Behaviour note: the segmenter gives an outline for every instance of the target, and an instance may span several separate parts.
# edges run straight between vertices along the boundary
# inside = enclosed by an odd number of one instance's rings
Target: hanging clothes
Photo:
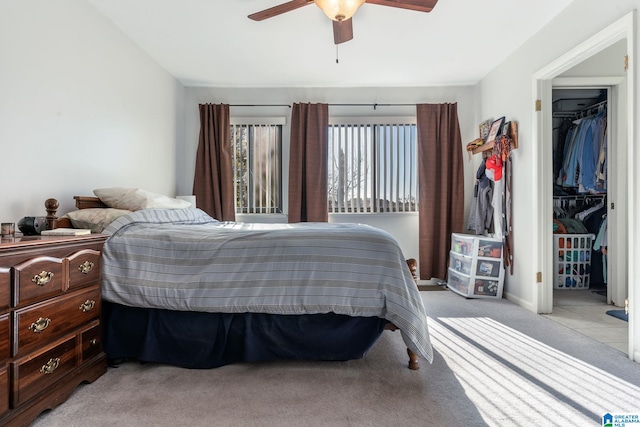
[[[593,116],[578,119],[573,122],[575,126],[568,131],[564,145],[564,152],[562,166],[558,174],[556,183],[564,187],[576,187],[578,193],[599,193],[606,192],[606,158],[607,134],[606,109],[603,109]]]
[[[591,265],[591,285],[595,288],[603,287],[606,283],[606,260],[600,246],[596,247],[594,243],[592,252]],[[587,232],[596,236],[600,233],[603,223],[606,219],[607,207],[605,205],[592,212],[584,218],[583,223],[587,230]],[[596,244],[600,245],[602,243],[598,242]]]
[[[563,157],[565,153],[565,143],[570,139],[570,135],[575,126],[571,120],[566,117],[557,128],[554,128],[554,141],[557,141],[553,151],[554,178],[554,182],[557,182],[558,177],[559,177],[563,162]]]
[[[600,228],[593,245],[594,250],[602,254],[603,281],[603,282],[607,284],[607,248],[608,244],[607,231],[607,217],[605,213]]]
[[[484,235],[490,231],[493,219],[493,208],[492,204],[493,192],[493,182],[485,175],[486,167],[486,159],[483,159],[481,164],[476,173],[476,180],[468,221],[467,229],[473,231],[477,235]]]

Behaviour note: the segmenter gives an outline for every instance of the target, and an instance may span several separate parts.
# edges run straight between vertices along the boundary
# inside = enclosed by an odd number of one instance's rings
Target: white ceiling
[[[92,4],[171,74],[186,86],[247,87],[365,87],[430,86],[475,84],[574,0],[440,0],[430,14],[364,3],[353,19],[354,39],[338,46],[333,44],[332,22],[314,4],[259,22],[248,19],[249,14],[280,4],[287,0],[87,0]]]

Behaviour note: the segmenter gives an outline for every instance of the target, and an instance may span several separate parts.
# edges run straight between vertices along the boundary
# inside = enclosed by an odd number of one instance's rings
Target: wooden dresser
[[[102,350],[100,324],[101,298],[101,254],[106,235],[93,235],[81,236],[27,236],[3,237],[0,241],[0,426],[27,426],[43,411],[54,407],[65,401],[81,382],[92,382],[106,372],[106,358]]]

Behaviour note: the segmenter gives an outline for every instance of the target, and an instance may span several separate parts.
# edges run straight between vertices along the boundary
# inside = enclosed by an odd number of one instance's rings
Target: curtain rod
[[[287,104],[229,104],[230,107],[287,107],[291,108],[291,105]]]
[[[361,106],[372,106],[375,110],[379,106],[388,106],[392,107],[397,106],[402,106],[407,107],[416,106],[416,104],[402,104],[382,103],[384,104],[376,103],[371,104],[365,103],[357,103],[335,104],[331,104],[330,102],[329,106],[352,106],[356,107]]]
[[[328,106],[342,106],[351,107],[349,106],[357,107],[362,106],[373,107],[375,111],[379,106],[391,107],[400,106],[407,107],[411,107],[417,104],[402,104],[382,103],[384,104],[376,103],[371,104],[369,103],[339,103],[337,104],[329,103]],[[287,107],[292,108],[292,106],[288,104],[230,104],[230,107]]]

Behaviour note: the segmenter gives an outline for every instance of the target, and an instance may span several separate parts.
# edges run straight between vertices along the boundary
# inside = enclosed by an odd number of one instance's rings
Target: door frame
[[[626,113],[626,77],[592,77],[564,78],[560,77],[552,80],[552,89],[607,89],[607,118],[608,140],[616,143],[609,143],[607,149],[608,169],[617,173],[610,173],[607,180],[607,203],[608,231],[609,240],[607,259],[607,303],[622,307],[627,296],[628,272],[628,262],[627,251],[628,241],[626,196],[627,192],[627,181],[626,158],[627,154]],[[544,295],[553,298],[553,284],[550,282],[551,290]],[[553,301],[545,301],[545,306],[553,306]],[[547,253],[552,253],[550,247]]]
[[[635,110],[635,12],[630,12],[540,70],[533,75],[533,99],[540,100],[541,110],[533,112],[533,157],[534,189],[532,193],[534,210],[533,215],[534,236],[533,243],[533,257],[539,273],[534,290],[533,302],[536,313],[551,313],[553,302],[553,273],[551,252],[553,248],[552,243],[552,187],[553,166],[549,160],[552,156],[552,112],[551,104],[554,82],[561,74],[606,48],[621,40],[626,40],[628,60],[628,67],[624,86],[617,80],[606,85],[625,89],[625,95],[617,97],[626,100],[626,139],[627,143],[617,156],[625,156],[626,164],[626,176],[619,177],[628,183],[626,194],[627,208],[623,213],[627,220],[627,229],[631,236],[636,228],[636,220],[634,215],[636,184],[633,179],[636,175],[633,158],[634,158],[635,128],[634,124]],[[629,286],[629,300],[633,311],[635,295],[639,293],[640,285],[633,260],[637,258],[634,241],[629,241],[625,249],[626,259],[630,260],[626,267]],[[640,361],[640,340],[635,344],[635,317],[632,312],[629,318],[629,356]]]

